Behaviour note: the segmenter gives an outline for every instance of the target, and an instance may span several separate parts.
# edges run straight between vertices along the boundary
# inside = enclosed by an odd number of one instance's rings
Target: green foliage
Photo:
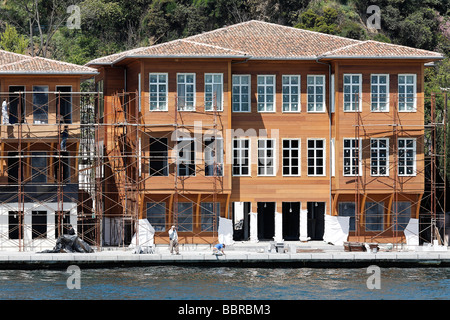
[[[23,54],[25,53],[28,46],[28,40],[24,35],[20,35],[17,31],[16,28],[6,23],[5,31],[0,35],[0,48],[4,50],[16,53]]]

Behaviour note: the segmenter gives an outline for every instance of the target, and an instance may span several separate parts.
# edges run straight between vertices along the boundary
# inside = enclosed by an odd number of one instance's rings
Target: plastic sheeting
[[[154,243],[154,238],[155,230],[147,219],[139,219],[138,226],[137,235],[138,233],[138,240],[135,233],[129,246],[130,248],[139,246],[140,248],[153,247]]]
[[[407,245],[418,246],[419,244],[419,221],[420,220],[411,218],[408,224],[404,230],[404,232],[406,240]]]
[[[65,234],[67,235],[60,236],[57,240],[55,247],[51,250],[45,250],[39,253],[70,253],[74,252],[87,253],[91,253],[95,251],[86,243],[82,240],[76,235],[69,235]]]
[[[232,221],[233,220],[220,217],[219,217],[218,238],[219,243],[222,243],[226,245],[230,245],[234,243],[233,238],[233,226]]]
[[[325,215],[325,229],[323,238],[325,242],[330,243],[336,245],[343,245],[346,240],[347,242],[348,235],[349,233],[350,217],[337,216]]]

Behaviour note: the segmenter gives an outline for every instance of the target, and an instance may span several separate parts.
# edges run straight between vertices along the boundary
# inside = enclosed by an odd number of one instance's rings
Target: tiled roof
[[[91,61],[87,65],[114,64],[126,58],[162,57],[245,57],[250,59],[271,60],[307,59],[334,58],[343,58],[347,57],[356,58],[404,58],[443,59],[442,55],[435,52],[373,41],[362,41],[311,31],[259,21],[253,20],[225,27],[186,38],[144,48],[135,49],[99,58]]]
[[[328,52],[322,55],[322,57],[331,58],[358,58],[356,57],[365,58],[423,58],[427,59],[432,58],[440,58],[444,57],[440,53],[415,48],[379,42],[371,40],[367,40],[353,45],[348,46]]]
[[[98,70],[92,68],[64,62],[38,57],[32,57],[9,52],[8,51],[0,50],[0,74],[63,74],[86,75],[93,75],[98,73]]]

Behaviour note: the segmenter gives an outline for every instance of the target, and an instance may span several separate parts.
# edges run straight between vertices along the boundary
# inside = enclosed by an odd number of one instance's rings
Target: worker
[[[2,105],[2,123],[5,124],[9,124],[9,123],[8,105],[6,99],[4,99]]]
[[[225,244],[224,244],[218,243],[220,244],[215,245],[213,249],[213,254],[218,255],[225,255],[224,248],[225,248]]]
[[[169,231],[169,242],[170,240],[169,249],[171,254],[173,254],[173,250],[175,249],[176,254],[179,255],[178,239],[178,235],[175,226],[172,226],[170,230]]]

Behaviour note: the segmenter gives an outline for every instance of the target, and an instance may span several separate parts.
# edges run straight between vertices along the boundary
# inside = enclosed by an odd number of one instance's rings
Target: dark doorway
[[[308,218],[308,223],[307,227],[308,237],[312,240],[323,240],[324,230],[325,203],[326,202],[307,202]]]
[[[25,92],[25,86],[9,86],[9,123],[12,124],[19,123],[24,123],[25,117],[25,94],[20,92]]]
[[[282,229],[283,239],[286,241],[298,241],[300,236],[300,208],[301,202],[282,202]]]
[[[258,226],[258,240],[269,240],[273,241],[273,239],[275,232],[275,210],[276,202],[257,202]]]
[[[250,219],[249,215],[251,207],[251,202],[243,202],[243,208],[236,211],[236,206],[234,202],[232,207],[233,217],[233,240],[238,241],[245,241],[249,240],[250,230]]]

